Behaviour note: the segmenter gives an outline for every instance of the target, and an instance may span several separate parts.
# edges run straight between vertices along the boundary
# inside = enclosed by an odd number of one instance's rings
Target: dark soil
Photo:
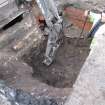
[[[32,49],[28,55],[24,56],[24,60],[30,65],[32,66],[33,70],[33,77],[36,79],[40,80],[40,81],[45,83],[51,86],[59,88],[71,88],[73,85],[79,73],[82,66],[83,66],[84,62],[86,59],[89,53],[89,47],[90,43],[89,40],[81,39],[79,41],[76,46],[75,44],[77,40],[77,38],[65,38],[64,40],[64,44],[60,47],[58,52],[57,53],[56,58],[52,65],[51,65],[48,67],[42,64],[44,54],[43,56],[43,54],[45,50],[45,48],[44,50],[46,44],[44,42],[43,46],[44,45],[42,49],[39,54],[36,54],[35,49]]]
[[[37,97],[41,96],[48,97],[54,97],[60,105],[64,104],[65,101],[70,94],[72,90],[72,87],[74,83],[76,80],[81,68],[83,65],[89,53],[89,49],[90,41],[86,39],[87,40],[82,39],[81,38],[77,45],[77,47],[75,44],[77,40],[77,38],[66,38],[68,37],[64,38],[64,42],[57,52],[56,58],[52,65],[48,67],[42,64],[43,59],[46,46],[46,41],[39,46],[38,48],[34,48],[30,50],[27,54],[23,56],[23,58],[26,63],[17,60],[12,58],[11,54],[9,55],[6,53],[0,53],[0,79],[5,80],[8,84],[10,86],[14,87],[18,89],[21,89],[32,94],[33,95]]]
[[[16,104],[21,105],[58,105],[57,101],[55,100],[57,99],[42,97],[38,98],[29,94],[29,93],[22,91],[24,90],[12,88],[6,86],[4,81],[0,81],[0,100],[2,96],[3,98],[1,99],[5,102],[1,104],[1,101],[0,104],[3,105],[8,105],[6,103],[9,102],[10,104],[9,105],[18,105]]]

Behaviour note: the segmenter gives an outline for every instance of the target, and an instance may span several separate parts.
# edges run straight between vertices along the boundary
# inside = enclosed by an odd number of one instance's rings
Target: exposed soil
[[[56,60],[54,62],[51,66],[47,67],[46,66],[42,64],[43,59],[43,55],[42,52],[44,51],[41,51],[41,55],[40,53],[37,57],[34,49],[30,53],[28,56],[28,57],[25,56],[25,59],[27,63],[27,59],[26,58],[28,58],[28,64],[32,66],[33,70],[33,77],[51,86],[59,88],[72,88],[73,85],[79,73],[82,66],[83,66],[84,62],[86,59],[88,55],[89,51],[89,40],[80,39],[76,46],[75,45],[77,38],[65,38],[64,43],[59,49],[59,50],[56,56]]]
[[[47,67],[42,63],[44,56],[45,49],[46,47],[46,41],[47,43],[46,39],[45,42],[41,44],[40,48],[39,46],[39,51],[34,48],[31,49],[27,54],[23,56],[23,60],[27,63],[25,63],[22,61],[17,61],[17,59],[13,59],[12,61],[12,56],[14,53],[8,52],[8,55],[6,51],[6,53],[0,53],[0,63],[0,79],[1,79],[5,80],[8,84],[9,85],[19,89],[21,89],[28,92],[37,97],[41,96],[48,97],[54,97],[60,104],[64,103],[68,96],[72,90],[73,84],[74,84],[85,61],[89,53],[89,50],[90,40],[81,38],[77,44],[76,46],[77,37],[78,37],[81,30],[76,29],[72,27],[66,35],[65,39],[64,37],[64,42],[57,53],[56,58],[52,65],[48,67]],[[22,36],[21,34],[24,32],[20,32],[19,35]],[[70,37],[73,36],[72,38]]]

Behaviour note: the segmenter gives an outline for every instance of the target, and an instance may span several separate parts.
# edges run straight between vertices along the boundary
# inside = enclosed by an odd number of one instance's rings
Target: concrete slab
[[[105,105],[105,29],[104,31],[105,27],[105,24],[101,26],[96,33],[94,38],[95,42],[93,43],[92,44],[92,48],[88,57],[85,63],[82,68],[77,80],[75,84],[74,85],[73,91],[71,95],[68,99],[65,105]]]

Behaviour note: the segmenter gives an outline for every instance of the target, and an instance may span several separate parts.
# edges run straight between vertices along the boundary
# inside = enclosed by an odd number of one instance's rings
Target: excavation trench
[[[1,58],[0,59],[0,79],[5,80],[8,84],[8,85],[13,87],[17,89],[21,89],[25,91],[30,93],[36,97],[40,97],[42,96],[52,98],[52,97],[60,104],[58,105],[63,105],[65,101],[70,94],[70,93],[72,90],[73,85],[75,82],[84,63],[89,53],[89,48],[91,40],[87,39],[80,38],[79,42],[75,46],[77,39],[77,38],[64,37],[64,42],[59,49],[56,56],[55,60],[51,66],[47,67],[42,63],[44,56],[46,46],[47,38],[47,36],[44,41],[41,42],[39,46],[33,47],[25,53],[22,57],[23,61],[18,61],[10,60],[7,55]],[[27,100],[29,99],[24,99]]]
[[[29,51],[24,50],[24,46],[23,48],[22,59],[24,61],[20,61],[20,59],[16,61],[9,61],[9,57],[12,55],[7,55],[8,54],[6,51],[6,57],[5,56],[0,58],[0,79],[5,80],[8,84],[8,85],[13,87],[17,89],[21,89],[25,91],[30,93],[36,97],[42,96],[47,97],[54,97],[60,105],[65,102],[65,101],[72,90],[73,85],[75,82],[86,59],[89,53],[89,49],[91,41],[92,40],[81,38],[80,38],[79,42],[75,45],[78,38],[81,30],[73,26],[72,26],[68,32],[69,33],[65,33],[64,42],[61,46],[57,52],[56,57],[53,63],[48,67],[44,65],[43,64],[42,62],[44,58],[44,55],[47,41],[47,37],[43,38],[46,40],[40,39],[39,38],[40,45],[39,42],[37,47],[37,42],[34,44],[36,44],[34,47],[33,45],[27,50]],[[9,26],[8,24],[3,30],[8,29],[8,25]],[[19,36],[22,36],[22,32],[18,33]],[[28,40],[33,41],[33,37]],[[38,38],[36,33],[35,32],[36,36],[36,40]],[[2,56],[5,55],[4,53],[2,54],[1,52],[1,56]],[[16,19],[16,23],[17,21],[19,19]],[[24,100],[28,100],[27,98]],[[12,23],[9,24],[13,25]],[[22,19],[20,18],[19,18],[20,20]],[[12,22],[15,23],[15,21]],[[18,39],[21,40],[21,39],[22,38]]]
[[[56,88],[72,88],[72,87],[76,80],[80,71],[82,66],[83,66],[84,62],[86,59],[89,53],[89,49],[90,43],[91,41],[89,39],[85,39],[81,38],[77,44],[76,46],[75,44],[78,38],[73,38],[65,37],[64,40],[64,42],[59,49],[57,53],[56,58],[52,65],[48,67],[47,67],[42,63],[44,56],[44,54],[46,46],[46,40],[45,40],[42,45],[41,43],[40,50],[39,49],[38,53],[36,48],[31,49],[27,54],[23,56],[24,61],[33,68],[33,72],[32,76],[36,79],[46,84]]]
[[[73,31],[73,26],[68,34],[72,34],[68,37],[65,37],[64,40],[64,42],[59,49],[56,55],[56,58],[52,65],[51,65],[48,67],[44,65],[43,64],[42,62],[44,58],[45,48],[46,48],[47,36],[43,42],[39,44],[41,45],[34,48],[34,47],[27,52],[22,56],[22,58],[28,65],[32,67],[33,71],[32,75],[34,79],[36,79],[50,86],[57,88],[72,88],[72,87],[75,82],[84,63],[89,53],[89,48],[91,40],[87,39],[80,38],[79,42],[77,44],[76,42],[78,38],[71,38],[71,36],[75,36],[74,34],[78,34],[79,32],[80,30],[74,28],[74,30]],[[8,28],[8,26],[15,24],[17,22],[22,20],[22,16],[17,17],[15,20],[8,24],[4,27],[3,28],[4,30]],[[2,73],[1,75],[0,73],[0,77],[3,77]],[[74,32],[78,31],[77,32],[77,33]],[[8,77],[6,78],[7,80],[8,78]],[[5,75],[3,76],[5,77]],[[25,79],[24,77],[23,79]],[[78,35],[77,36],[79,37]],[[11,75],[10,76],[11,78]]]

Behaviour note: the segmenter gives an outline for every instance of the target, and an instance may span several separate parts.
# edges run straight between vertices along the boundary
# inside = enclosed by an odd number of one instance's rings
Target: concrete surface
[[[105,29],[104,31],[105,27],[105,24],[101,26],[98,30],[95,35],[94,41],[93,42],[95,43],[92,43],[92,48],[88,57],[82,68],[77,80],[75,84],[74,85],[73,91],[69,98],[68,99],[65,105],[105,105]]]
[[[105,10],[105,2],[104,4],[105,0],[57,0],[55,1],[60,1],[59,5],[60,4],[73,3],[75,2],[79,4],[80,4],[81,7],[91,10],[89,9],[92,9]]]

